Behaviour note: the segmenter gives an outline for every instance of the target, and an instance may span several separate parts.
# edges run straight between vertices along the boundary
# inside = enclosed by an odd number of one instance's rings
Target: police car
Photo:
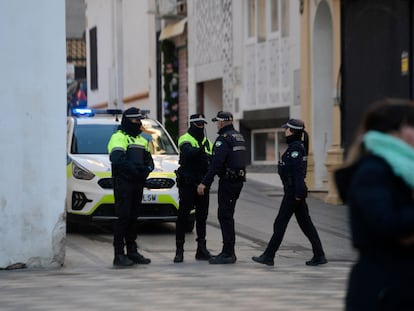
[[[74,109],[71,116],[67,117],[67,188],[66,209],[68,226],[86,220],[90,221],[111,220],[116,219],[111,171],[111,165],[107,149],[108,142],[112,134],[118,129],[122,116],[122,110],[108,110],[98,111],[90,109]],[[149,174],[145,185],[141,211],[137,221],[175,222],[177,218],[178,205],[178,189],[175,181],[176,177],[175,171],[178,167],[178,152],[176,146],[163,126],[157,121],[146,117],[142,122],[144,129],[141,135],[148,139],[155,166],[154,171]],[[188,233],[194,229],[194,210],[188,219],[187,229]]]

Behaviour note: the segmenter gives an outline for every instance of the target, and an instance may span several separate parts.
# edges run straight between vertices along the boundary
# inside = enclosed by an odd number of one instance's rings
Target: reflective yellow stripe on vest
[[[191,147],[200,148],[198,141],[192,136],[191,136],[188,132],[179,137],[178,144],[179,148],[183,143],[189,143],[193,146]],[[208,151],[206,147],[205,149],[204,152],[211,155],[212,153],[212,143],[209,141],[208,140],[209,149]],[[205,136],[202,142],[203,146],[208,139]]]
[[[131,147],[136,148],[134,147],[144,148],[146,151],[150,152],[148,140],[143,137],[140,134],[136,137],[132,137],[119,130],[117,132],[113,134],[108,144],[108,152],[109,154],[114,151],[117,150],[121,150],[125,152],[128,148],[128,145],[131,149]]]

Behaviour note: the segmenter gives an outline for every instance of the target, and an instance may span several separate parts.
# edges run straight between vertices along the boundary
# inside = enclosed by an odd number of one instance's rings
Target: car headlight
[[[79,164],[77,162],[73,161],[72,166],[72,173],[74,177],[74,178],[84,180],[90,180],[94,178],[95,176],[94,174]]]

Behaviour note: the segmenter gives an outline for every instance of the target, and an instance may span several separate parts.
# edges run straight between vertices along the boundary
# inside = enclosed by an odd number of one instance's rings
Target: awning
[[[160,34],[159,41],[160,41],[177,36],[183,34],[185,29],[185,26],[187,22],[187,18],[185,18],[180,21],[172,24],[167,25],[166,27],[162,29]]]

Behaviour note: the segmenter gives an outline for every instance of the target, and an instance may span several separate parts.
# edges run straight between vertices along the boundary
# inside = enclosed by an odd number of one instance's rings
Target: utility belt
[[[226,179],[224,180],[235,181],[246,181],[246,173],[244,169],[231,169],[227,168],[223,176],[220,177]]]

